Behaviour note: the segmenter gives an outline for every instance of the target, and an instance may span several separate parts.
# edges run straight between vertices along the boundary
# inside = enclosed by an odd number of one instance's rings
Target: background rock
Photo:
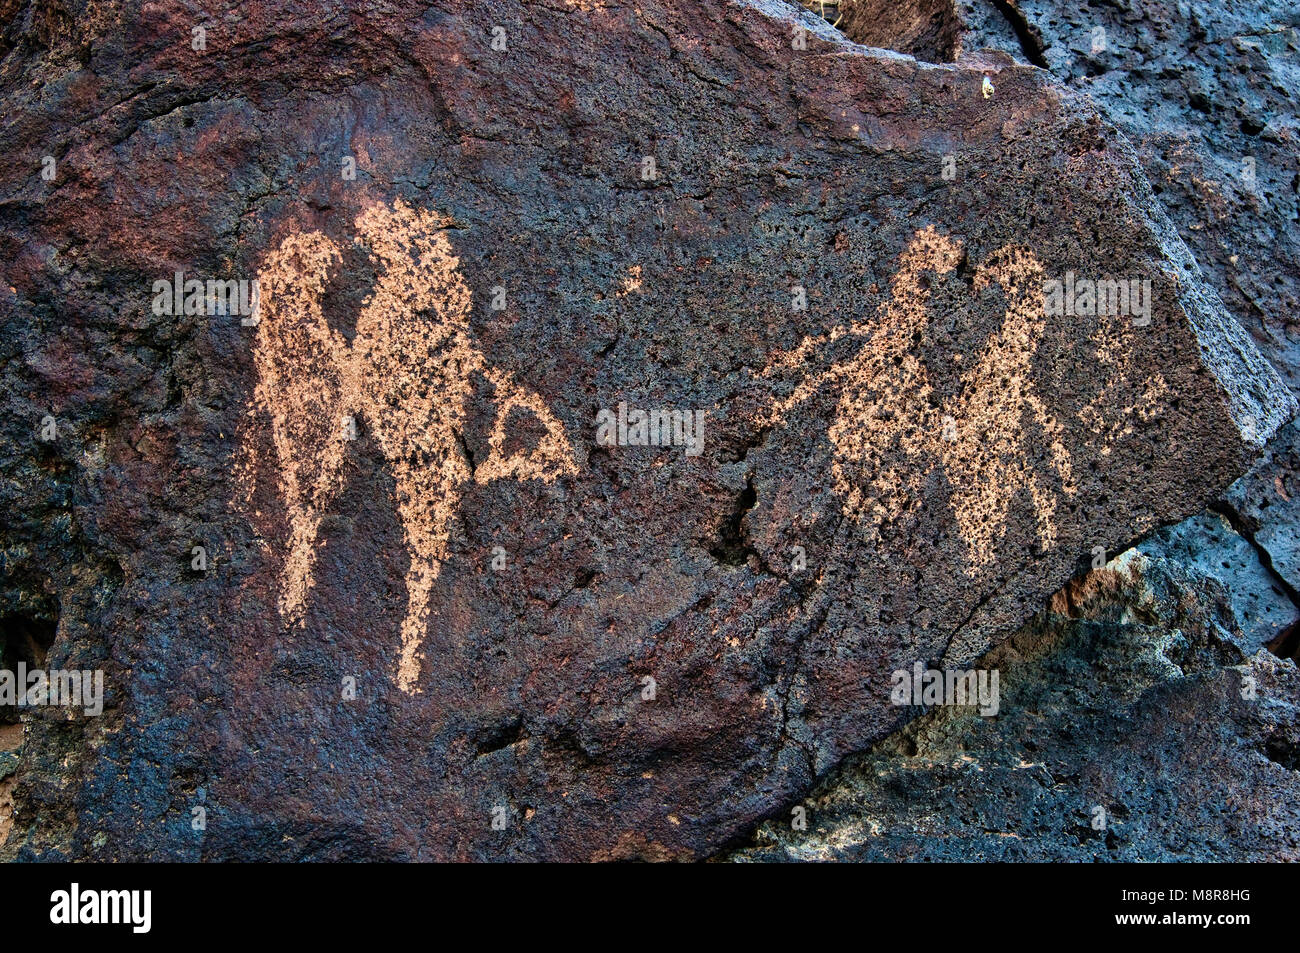
[[[1295,424],[1281,430],[1262,461],[1206,513],[1154,534],[1109,567],[1065,588],[1046,613],[1010,642],[1030,652],[994,651],[1014,698],[996,721],[928,715],[876,747],[871,756],[829,779],[811,803],[817,830],[801,836],[775,820],[733,859],[909,858],[1294,860],[1295,856],[1294,660],[1300,647],[1296,587]],[[1082,92],[1132,141],[1158,196],[1233,313],[1295,386],[1296,245],[1296,18],[1294,9],[1267,2],[1204,5],[1115,3],[1094,7],[1046,2],[965,1],[935,8],[954,42],[942,59],[989,47],[1044,68]],[[1272,682],[1271,701],[1261,708],[1232,696],[1242,670],[1256,678],[1263,670]],[[1222,648],[1186,666],[1187,633],[1210,632]],[[906,33],[854,37],[933,58]],[[1105,832],[1092,830],[1089,802],[1106,803],[1111,822]],[[1245,811],[1245,821],[1217,814],[1223,803]],[[1117,719],[1126,726],[1119,740],[1107,736]],[[1043,729],[1056,740],[1041,758]],[[1243,175],[1247,158],[1254,159],[1255,182]],[[840,22],[853,34],[854,16]]]
[[[1140,553],[1148,570],[1141,575],[1151,579],[1153,561],[1159,565],[1158,579],[1211,579],[1221,585],[1235,622],[1229,637],[1247,655],[1252,655],[1278,641],[1296,619],[1297,607],[1293,590],[1261,561],[1258,548],[1234,530],[1231,522],[1218,512],[1208,512],[1157,532],[1130,553]],[[1169,601],[1149,595],[1139,599],[1135,590],[1126,599],[1130,612],[1151,614],[1150,618],[1159,618]]]
[[[1297,543],[1297,529],[1300,525],[1300,504],[1295,499],[1296,490],[1300,487],[1300,454],[1297,450],[1297,426],[1292,424],[1282,430],[1269,447],[1262,461],[1247,475],[1232,486],[1225,497],[1224,507],[1240,529],[1260,548],[1269,566],[1290,590],[1293,597],[1300,582],[1300,548]]]
[[[1295,664],[1262,651],[1246,655],[1227,591],[1212,577],[1189,574],[1176,563],[1143,555],[1144,545],[1065,588],[1043,614],[977,664],[1001,669],[1002,705],[995,719],[947,709],[929,713],[851,763],[804,801],[808,830],[794,831],[787,817],[762,824],[751,845],[728,855],[734,861],[816,860],[893,861],[1294,861],[1300,858],[1296,821],[1300,685]]]
[[[965,665],[1021,624],[1100,547],[1112,552],[1156,525],[1192,515],[1236,477],[1294,405],[1179,242],[1122,136],[1048,75],[995,54],[937,66],[854,47],[824,24],[777,3],[694,4],[673,0],[622,9],[596,3],[354,7],[70,3],[17,9],[5,34],[0,218],[5,648],[57,666],[105,669],[108,710],[97,720],[28,712],[7,855],[25,859],[666,859],[705,856],[785,805],[843,757],[893,732],[913,714],[889,704],[889,672],[913,662]],[[1079,315],[1043,327],[1034,316],[1042,279],[1066,273],[1148,279],[1155,293],[1149,327]],[[178,271],[207,278],[268,280],[267,326],[251,330],[231,315],[156,314],[152,288]],[[705,452],[597,445],[593,415],[619,404],[706,412]],[[562,432],[572,457],[545,478],[479,480],[481,468],[541,446],[501,447],[495,432],[509,393],[534,410],[533,442]],[[413,616],[427,626],[413,692],[402,690],[403,631]],[[293,529],[312,526],[311,585],[293,583]],[[409,489],[431,473],[456,487],[454,515],[425,513],[448,498]],[[427,618],[411,596],[428,585]]]

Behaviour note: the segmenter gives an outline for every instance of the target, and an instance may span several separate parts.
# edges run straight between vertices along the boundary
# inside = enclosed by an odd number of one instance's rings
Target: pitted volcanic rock
[[[693,858],[712,852],[807,790],[817,776],[910,717],[890,702],[890,672],[913,663],[967,664],[1029,617],[1081,566],[1157,525],[1189,516],[1240,474],[1295,404],[1190,259],[1124,142],[1088,105],[1040,71],[997,56],[932,64],[855,45],[813,17],[776,3],[451,2],[439,6],[64,4],[39,17],[24,7],[4,34],[0,252],[4,396],[5,611],[14,625],[52,626],[48,665],[103,666],[110,688],[105,717],[70,721],[57,711],[30,712],[7,853],[23,857],[243,859]],[[153,287],[178,272],[197,279],[259,280],[267,295],[256,325],[227,314],[155,314]],[[617,408],[705,413],[704,450],[598,443],[596,416]],[[1149,282],[1150,316],[1046,313],[1043,286],[1067,279]]]

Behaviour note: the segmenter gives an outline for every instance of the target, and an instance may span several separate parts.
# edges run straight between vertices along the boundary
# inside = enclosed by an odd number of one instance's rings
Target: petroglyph
[[[319,231],[293,234],[268,256],[259,275],[262,303],[254,356],[258,377],[249,426],[271,422],[271,461],[255,458],[265,441],[244,440],[254,455],[246,480],[270,463],[288,522],[279,606],[283,619],[301,625],[314,585],[320,525],[344,486],[343,472],[360,423],[373,436],[395,483],[395,503],[410,561],[395,681],[404,692],[417,691],[430,596],[448,553],[451,528],[465,485],[503,479],[552,481],[577,470],[564,428],[540,399],[503,370],[490,367],[469,336],[470,298],[440,216],[398,203],[370,208],[356,219],[356,241],[377,267],[374,286],[358,313],[353,339],[329,325],[322,304],[329,276],[342,262],[342,249]],[[884,525],[904,520],[923,506],[931,473],[941,468],[957,533],[966,546],[966,573],[973,577],[992,562],[1018,497],[1032,502],[1038,542],[1045,550],[1056,545],[1059,500],[1077,493],[1063,428],[1035,388],[1032,362],[1046,331],[1042,267],[1031,251],[1008,245],[988,257],[969,278],[972,295],[997,285],[1006,304],[1003,322],[966,363],[952,396],[943,397],[920,352],[932,308],[932,286],[963,263],[962,243],[930,227],[917,232],[901,255],[888,300],[875,315],[805,340],[763,372],[803,371],[826,345],[852,334],[864,340],[855,355],[799,380],[788,396],[775,402],[764,423],[778,426],[793,407],[830,387],[837,396],[827,435],[833,448],[832,477],[843,510],[873,542]],[[1078,410],[1079,420],[1103,450],[1158,412],[1166,387],[1159,375],[1134,384],[1129,325],[1099,321],[1090,340],[1107,380],[1097,396]],[[460,442],[476,373],[491,384],[496,405],[487,458],[473,467]],[[507,434],[513,414],[532,415],[545,432],[530,452],[506,455]]]
[[[808,338],[770,364],[765,374],[807,366],[818,349],[849,334],[865,339],[857,354],[799,382],[789,396],[775,403],[765,423],[779,426],[792,408],[830,386],[840,391],[828,436],[834,450],[832,478],[843,509],[874,543],[882,526],[916,513],[924,502],[924,486],[935,466],[945,472],[955,524],[966,548],[966,573],[972,577],[994,560],[996,544],[1005,534],[1012,504],[1023,493],[1033,502],[1039,544],[1045,549],[1056,545],[1058,501],[1077,492],[1063,429],[1036,391],[1031,363],[1047,328],[1042,295],[1045,272],[1031,251],[1008,245],[990,256],[973,274],[972,294],[998,284],[1006,302],[1005,320],[962,373],[956,395],[943,400],[936,392],[930,368],[917,356],[928,325],[932,282],[952,273],[963,260],[962,244],[930,227],[918,231],[902,254],[889,299],[874,319],[832,329],[829,335]],[[1132,431],[1133,421],[1156,415],[1166,385],[1159,375],[1134,386],[1128,346],[1131,330],[1122,321],[1101,322],[1091,340],[1109,377],[1100,395],[1079,410],[1080,421],[1105,445]]]
[[[278,608],[286,621],[301,625],[314,580],[320,523],[343,488],[343,469],[361,423],[373,435],[395,484],[396,505],[410,561],[406,577],[408,606],[402,626],[395,681],[404,692],[416,693],[432,588],[448,555],[449,528],[467,483],[505,479],[550,481],[575,470],[572,449],[562,426],[541,400],[500,369],[490,367],[467,333],[471,298],[444,230],[448,222],[435,213],[413,209],[399,200],[391,207],[374,206],[357,217],[355,242],[368,251],[378,276],[358,315],[353,340],[329,325],[321,305],[330,271],[342,262],[342,249],[317,231],[289,235],[266,259],[259,278],[263,298],[253,357],[258,375],[248,427],[260,427],[270,419],[273,460],[258,459],[261,441],[244,436],[251,455],[244,485],[268,465],[275,473],[289,528]],[[497,408],[488,458],[473,469],[459,441],[476,372],[493,384]],[[546,432],[530,452],[505,455],[508,420],[517,412],[535,416]]]

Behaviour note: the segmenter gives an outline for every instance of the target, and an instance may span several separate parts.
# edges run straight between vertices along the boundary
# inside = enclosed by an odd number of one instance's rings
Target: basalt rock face
[[[1132,144],[1160,202],[1228,308],[1295,391],[1300,381],[1300,328],[1296,321],[1300,274],[1296,224],[1300,219],[1300,115],[1296,93],[1300,80],[1300,15],[1294,5],[1266,0],[1210,4],[1116,2],[1092,7],[1044,0],[960,0],[943,8],[942,21],[955,23],[955,50],[995,49],[1050,70],[1059,79],[1085,94]],[[1242,481],[1220,504],[1280,574],[1292,600],[1297,599],[1297,517],[1290,489],[1297,483],[1296,430],[1283,431],[1249,479]],[[905,30],[883,40],[910,41]]]
[[[1282,0],[1236,0],[1217,4],[1128,2],[1084,5],[1053,0],[960,0],[947,6],[944,16],[956,22],[957,48],[969,51],[993,48],[1048,69],[1061,81],[1086,94],[1133,145],[1154,191],[1230,312],[1242,323],[1294,390],[1300,386],[1300,267],[1296,224],[1300,219],[1300,122],[1295,91],[1300,80],[1300,9]]]
[[[1248,536],[1259,549],[1291,598],[1300,604],[1300,539],[1296,538],[1300,522],[1300,426],[1293,422],[1280,431],[1259,463],[1249,473],[1234,484],[1225,495],[1224,508],[1244,535]]]
[[[902,725],[912,713],[890,703],[891,671],[916,663],[965,665],[1021,624],[1092,555],[1195,512],[1231,482],[1295,408],[1285,388],[1203,279],[1114,128],[1043,72],[994,56],[944,66],[859,47],[809,15],[768,3],[451,4],[386,8],[63,4],[20,7],[5,32],[0,213],[6,636],[37,664],[105,669],[109,696],[99,719],[29,708],[6,854],[23,858],[691,858],[710,853],[808,789],[816,776]],[[260,306],[246,321],[187,298],[183,281],[258,279]],[[1099,315],[1092,295],[1098,280],[1125,280],[1131,306]],[[638,445],[640,411],[668,412],[667,446]],[[167,289],[181,271],[181,314]]]
[[[997,720],[934,715],[911,724],[829,778],[803,806],[808,829],[795,831],[788,817],[765,825],[733,859],[923,858],[1070,860],[1275,860],[1296,858],[1295,659],[1300,648],[1300,593],[1297,589],[1296,425],[1280,430],[1260,463],[1206,512],[1151,536],[1109,568],[1067,586],[1047,612],[981,664],[1000,666],[1005,693]],[[946,6],[940,19],[957,23],[955,52],[992,48],[1046,69],[1090,98],[1132,143],[1160,201],[1235,315],[1293,386],[1296,372],[1294,328],[1297,44],[1295,11],[1267,1],[1211,5],[1114,3],[1093,7],[1051,2],[964,0]],[[926,55],[909,33],[878,19],[884,37],[854,37]],[[1206,638],[1220,647],[1189,664],[1188,646]],[[854,35],[852,11],[871,5],[848,0],[840,27]],[[1099,808],[1110,824],[1095,826]]]
[[[1300,676],[1293,661],[1250,648],[1251,618],[1234,607],[1232,593],[1215,578],[1171,558],[1171,538],[1165,533],[1067,586],[1042,614],[979,663],[1002,671],[1000,707],[996,719],[953,708],[931,712],[855,759],[801,803],[804,830],[793,828],[790,815],[762,824],[750,845],[727,856],[733,861],[848,860],[1095,862],[1298,861],[1297,804],[1300,793]]]

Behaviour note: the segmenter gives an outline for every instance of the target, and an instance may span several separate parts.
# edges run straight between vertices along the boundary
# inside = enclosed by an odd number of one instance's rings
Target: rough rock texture
[[[951,15],[960,24],[956,49],[996,48],[1048,70],[1063,82],[1083,92],[1130,141],[1160,201],[1226,305],[1295,388],[1300,387],[1300,234],[1300,114],[1296,92],[1300,85],[1300,8],[1285,0],[1235,0],[1213,3],[1125,1],[1083,5],[1052,0],[960,0]]]
[[[110,708],[98,720],[29,711],[7,855],[25,858],[674,858],[706,855],[797,796],[839,760],[896,730],[912,713],[889,704],[889,672],[916,661],[964,665],[1022,623],[1100,547],[1112,552],[1154,526],[1192,515],[1235,478],[1295,406],[1179,241],[1121,136],[1047,74],[996,55],[936,66],[855,46],[814,18],[773,3],[575,3],[358,7],[62,3],[17,6],[4,32],[0,231],[5,643],[52,665],[105,668]],[[1150,281],[1150,324],[1086,313],[1045,320],[1042,283],[1066,275]],[[705,413],[704,451],[599,444],[594,417],[620,405]],[[193,278],[261,280],[260,324],[221,314],[157,314],[153,285],[181,270]]]
[[[1220,512],[1207,512],[1153,534],[1138,549],[1147,561],[1158,560],[1162,576],[1178,578],[1189,576],[1213,580],[1221,585],[1235,621],[1232,638],[1247,656],[1278,642],[1294,622],[1300,607],[1293,598],[1294,591],[1261,561],[1258,547],[1234,530],[1231,521]],[[1145,602],[1139,601],[1131,605],[1134,612],[1148,611]]]
[[[21,725],[8,724],[0,726],[0,844],[4,843],[12,827],[14,775],[20,762],[23,730]]]
[[[1084,6],[1052,0],[961,0],[943,7],[943,17],[956,23],[954,50],[993,48],[1042,67],[1088,96],[1133,145],[1156,194],[1228,308],[1294,389],[1300,386],[1300,326],[1296,318],[1300,294],[1300,91],[1300,11],[1294,4],[1262,0],[1206,4],[1117,2]],[[1300,580],[1297,558],[1297,514],[1288,488],[1297,483],[1296,428],[1283,431],[1253,475],[1233,489],[1223,506],[1241,511],[1237,526],[1264,550],[1264,561],[1278,570],[1293,592]]]
[[[762,824],[752,845],[730,854],[730,860],[1167,861],[1300,861],[1296,806],[1300,799],[1300,676],[1293,661],[1241,649],[1245,638],[1224,586],[1163,557],[1148,557],[1146,543],[1064,589],[1043,614],[978,664],[1002,670],[999,716],[987,719],[949,709],[927,714],[850,764],[804,802],[806,831],[792,830],[792,816]]]
[[[1058,614],[1047,613],[1013,640],[1027,656],[995,652],[1015,693],[996,724],[931,715],[878,745],[870,759],[827,780],[817,798],[817,832],[800,836],[774,822],[734,859],[853,857],[1079,859],[1294,859],[1296,826],[1294,705],[1299,699],[1293,665],[1300,652],[1296,424],[1280,430],[1262,461],[1206,513],[1154,534],[1109,569],[1074,583],[1053,600]],[[1296,157],[1297,21],[1295,8],[1268,2],[1199,4],[1009,2],[963,1],[939,7],[945,35],[956,35],[948,53],[915,41],[919,31],[856,37],[932,58],[949,58],[962,50],[993,48],[1043,68],[1087,94],[1133,144],[1161,202],[1235,314],[1294,387],[1297,373],[1295,309],[1297,192],[1300,188]],[[1273,699],[1262,718],[1241,719],[1230,692],[1206,695],[1205,684],[1237,681],[1238,653],[1222,650],[1181,674],[1153,650],[1184,643],[1192,607],[1218,617],[1213,638],[1251,656],[1264,645],[1287,662],[1260,653],[1248,664],[1268,670]],[[1107,833],[1092,829],[1089,801],[1114,803],[1117,784],[1127,788]],[[1175,716],[1197,719],[1195,737],[1183,739],[1163,706],[1175,698]],[[1215,804],[1241,805],[1246,793],[1248,823],[1214,817]],[[854,10],[873,6],[846,0],[840,26],[855,34]],[[1117,718],[1127,726],[1124,740],[1094,742]],[[1024,768],[1057,758],[1047,783]],[[1037,743],[1044,729],[1059,737],[1045,760]],[[1086,619],[1079,618],[1079,591],[1089,591]],[[1133,688],[1150,696],[1133,703]]]
[[[1300,491],[1300,427],[1293,423],[1284,428],[1271,443],[1263,459],[1251,472],[1232,486],[1225,497],[1225,509],[1236,522],[1239,530],[1249,536],[1261,550],[1270,568],[1276,572],[1295,599],[1300,588],[1300,503],[1296,498]]]

